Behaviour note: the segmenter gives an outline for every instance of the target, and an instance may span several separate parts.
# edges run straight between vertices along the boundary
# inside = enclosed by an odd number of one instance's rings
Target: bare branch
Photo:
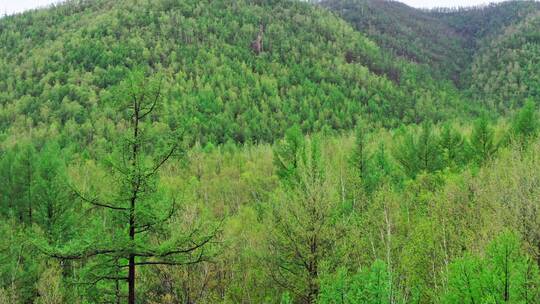
[[[161,96],[162,78],[160,78],[159,84],[153,101],[149,109],[146,110],[146,112],[139,116],[138,119],[142,119],[148,115],[153,112],[157,104],[159,99]]]
[[[202,258],[198,258],[197,260],[185,262],[171,261],[149,261],[136,263],[135,265],[139,266],[150,265],[163,265],[180,266],[196,264],[204,261],[204,259]]]
[[[77,197],[83,201],[95,206],[100,207],[109,208],[109,209],[125,211],[129,209],[128,208],[115,206],[99,202],[96,198],[91,199],[86,197],[81,193],[74,187],[72,185],[68,185],[68,186],[71,190]]]
[[[165,257],[177,254],[186,254],[194,251],[200,248],[206,244],[210,242],[214,235],[212,235],[203,240],[202,242],[198,243],[193,242],[193,246],[186,248],[182,249],[172,250],[164,252],[158,252],[154,251],[144,252],[135,253],[136,256],[143,257]]]
[[[178,143],[175,143],[171,148],[170,150],[161,160],[146,176],[149,177],[155,174],[172,156],[178,147],[179,146]]]
[[[123,250],[103,249],[92,250],[90,251],[77,253],[67,254],[56,253],[52,253],[42,250],[38,248],[38,250],[47,255],[53,258],[64,260],[78,260],[85,259],[99,255],[109,254],[121,252]]]
[[[146,232],[152,229],[152,227],[170,220],[175,213],[176,211],[176,201],[177,200],[173,199],[170,210],[169,211],[167,215],[163,218],[156,221],[152,223],[148,223],[138,227],[135,228],[140,230],[136,230],[136,234],[138,234]]]

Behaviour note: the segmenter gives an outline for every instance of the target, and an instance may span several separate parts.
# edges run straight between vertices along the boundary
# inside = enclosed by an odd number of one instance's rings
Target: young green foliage
[[[445,303],[451,304],[456,303],[472,304],[479,303],[538,303],[540,299],[540,279],[538,266],[527,256],[522,252],[518,237],[511,233],[503,233],[490,244],[484,258],[468,255],[453,262],[450,268],[449,279],[449,288],[445,297]]]
[[[315,303],[319,293],[319,275],[321,262],[331,256],[340,237],[339,227],[333,218],[333,214],[337,209],[337,200],[335,191],[325,172],[325,163],[321,153],[321,148],[319,139],[315,137],[307,141],[303,149],[292,154],[287,147],[296,147],[297,140],[293,137],[287,137],[275,150],[275,158],[279,159],[279,163],[295,164],[293,174],[281,175],[282,192],[276,198],[271,210],[271,222],[272,228],[269,243],[269,254],[268,258],[271,278],[280,286],[291,293],[296,301],[300,301],[304,303]]]
[[[469,141],[470,155],[474,162],[479,165],[488,160],[497,152],[498,146],[495,142],[494,133],[493,127],[490,124],[487,117],[485,115],[475,121],[473,128]]]
[[[376,259],[371,266],[360,270],[356,273],[350,273],[344,268],[339,268],[334,274],[323,276],[321,283],[321,290],[317,304],[353,304],[357,303],[376,304],[389,303],[391,296],[388,271],[384,262]]]
[[[106,164],[108,176],[104,176],[109,183],[100,189],[102,193],[91,191],[86,187],[82,189],[73,186],[73,195],[90,207],[90,225],[97,225],[88,232],[90,239],[77,240],[76,246],[45,246],[44,251],[51,256],[63,260],[92,260],[94,269],[86,274],[92,286],[105,281],[126,282],[128,304],[136,303],[136,269],[141,266],[152,265],[181,265],[201,262],[207,258],[203,248],[215,236],[215,231],[198,231],[198,227],[192,227],[195,231],[180,235],[176,234],[159,237],[167,222],[175,216],[178,207],[175,198],[170,198],[158,187],[159,171],[171,157],[177,154],[180,146],[179,138],[173,138],[173,143],[163,150],[162,146],[169,139],[157,137],[152,132],[152,120],[160,110],[162,80],[147,79],[142,72],[135,72],[118,87],[116,99],[119,111],[124,115],[125,130],[121,132],[111,158]],[[114,292],[117,299],[125,296],[118,286]],[[99,221],[100,217],[110,223],[104,225]],[[100,212],[91,212],[94,208]]]
[[[515,116],[512,122],[511,131],[516,140],[520,141],[521,143],[525,144],[537,135],[540,125],[535,103],[532,99],[528,99],[523,107]]]

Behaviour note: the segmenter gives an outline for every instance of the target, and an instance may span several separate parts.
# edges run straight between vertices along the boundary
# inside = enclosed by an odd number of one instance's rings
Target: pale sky
[[[502,0],[430,0],[402,0],[402,2],[414,7],[428,8],[437,7],[446,7],[469,6],[484,4],[491,2],[502,2]],[[61,0],[0,0],[0,15],[17,13],[28,9],[42,7],[54,3],[61,2]]]
[[[503,2],[503,0],[431,0],[433,1],[425,0],[401,0],[399,1],[405,3],[408,5],[414,7],[422,8],[445,7],[460,7],[473,6],[485,4]]]
[[[0,16],[5,14],[9,15],[21,12],[29,9],[41,7],[49,5],[55,3],[61,2],[61,0],[0,0]]]

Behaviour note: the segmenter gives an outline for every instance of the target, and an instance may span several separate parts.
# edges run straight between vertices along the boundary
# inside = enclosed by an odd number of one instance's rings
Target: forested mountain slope
[[[502,111],[513,109],[521,106],[524,100],[531,98],[537,101],[540,95],[540,11],[529,16],[523,21],[505,29],[504,33],[498,36],[483,47],[476,57],[472,69],[472,82],[473,90],[482,99],[490,102],[492,106]]]
[[[0,20],[0,78],[1,130],[16,133],[28,125],[41,129],[79,126],[82,144],[87,144],[101,132],[90,133],[98,124],[107,126],[114,116],[110,109],[110,91],[130,70],[137,67],[149,72],[161,74],[169,116],[166,124],[171,128],[177,120],[187,120],[194,140],[213,143],[257,141],[272,141],[283,134],[285,127],[298,122],[306,133],[326,129],[347,129],[353,127],[358,116],[368,116],[373,120],[389,126],[404,122],[416,122],[426,118],[438,120],[459,108],[454,92],[404,63],[386,62],[378,46],[346,23],[322,8],[298,1],[126,1],[75,1],[49,9],[4,18]],[[252,43],[260,36],[262,42],[259,51]],[[435,108],[449,109],[436,113]]]
[[[458,33],[465,38],[467,42],[466,47],[473,50],[480,48],[498,35],[503,33],[506,27],[513,25],[522,21],[530,14],[540,10],[540,3],[536,1],[511,1],[513,0],[473,7],[451,8],[442,8],[426,11],[427,15],[435,18],[454,29]]]
[[[466,42],[464,37],[438,18],[418,9],[413,8],[396,1],[358,0],[324,0],[319,4],[335,12],[353,25],[356,29],[375,41],[386,51],[397,56],[401,56],[418,63],[429,65],[435,70],[439,77],[446,77],[458,81],[460,72],[467,60],[467,53],[464,47]]]
[[[0,19],[0,300],[0,304],[126,303],[131,304],[259,304],[412,304],[540,303],[540,122],[538,108],[539,17],[533,2],[513,2],[473,9],[420,11],[392,1],[340,1],[245,0],[81,0]]]
[[[495,45],[492,41],[503,39],[497,37],[507,31],[507,27],[515,27],[530,15],[540,10],[540,3],[533,1],[509,1],[485,6],[456,8],[441,8],[430,10],[415,9],[396,1],[356,0],[324,0],[319,4],[330,9],[347,20],[359,30],[378,43],[385,49],[398,56],[402,56],[416,62],[429,65],[434,77],[441,76],[452,80],[462,88],[473,87],[473,92],[478,92],[478,86],[487,79],[480,80],[478,76],[471,78],[472,70],[478,68],[482,57],[485,52],[505,52],[505,45],[499,44]],[[484,95],[481,97],[490,98],[494,97]]]

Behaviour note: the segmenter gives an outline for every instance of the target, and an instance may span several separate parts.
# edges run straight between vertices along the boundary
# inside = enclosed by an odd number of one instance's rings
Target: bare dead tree
[[[264,51],[263,44],[264,26],[263,24],[260,24],[259,29],[259,31],[255,40],[251,43],[251,47],[257,56],[258,55],[262,52]]]

